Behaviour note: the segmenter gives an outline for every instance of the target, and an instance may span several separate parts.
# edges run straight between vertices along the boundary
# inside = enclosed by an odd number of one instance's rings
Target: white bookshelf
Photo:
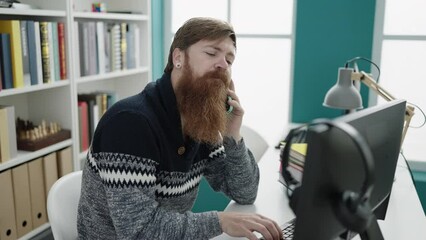
[[[16,88],[0,91],[0,98],[8,96],[15,96],[21,94],[28,93],[45,90],[60,87],[65,87],[70,85],[70,81],[68,80],[62,80],[55,82],[46,84],[42,84],[30,86],[25,86],[20,88]]]
[[[25,120],[29,120],[37,124],[44,120],[58,122],[62,128],[71,130],[71,139],[63,141],[33,152],[19,151],[16,157],[0,164],[0,172],[10,169],[66,147],[72,146],[74,170],[80,170],[87,151],[80,152],[78,111],[77,100],[78,93],[86,93],[94,91],[112,91],[117,93],[117,100],[139,93],[151,79],[151,0],[111,0],[103,1],[106,5],[108,11],[113,11],[113,13],[91,13],[91,4],[98,1],[76,0],[71,1],[67,0],[20,0],[21,3],[33,5],[34,9],[0,9],[0,19],[47,21],[63,22],[65,26],[66,60],[67,68],[67,79],[46,84],[41,84],[19,88],[0,90],[0,105],[13,105],[15,109],[15,116]],[[140,50],[139,58],[140,63],[136,68],[86,76],[80,76],[79,52],[75,26],[76,22],[88,22],[86,21],[120,22],[136,24],[140,31],[138,46]],[[25,235],[19,239],[30,239],[51,226],[48,222]]]
[[[74,18],[77,19],[87,19],[104,20],[108,20],[129,21],[146,21],[150,18],[149,17],[148,15],[138,14],[130,14],[110,13],[94,13],[96,14],[89,12],[75,12],[74,14]]]
[[[25,16],[42,17],[66,17],[66,12],[64,11],[47,10],[33,9],[16,9],[0,8],[0,14],[3,15]]]
[[[132,69],[128,69],[119,71],[109,72],[109,73],[93,75],[81,77],[76,79],[76,80],[78,84],[96,81],[100,81],[109,79],[113,79],[118,78],[130,76],[139,75],[143,73],[149,73],[150,71],[148,67],[137,67],[139,68]]]

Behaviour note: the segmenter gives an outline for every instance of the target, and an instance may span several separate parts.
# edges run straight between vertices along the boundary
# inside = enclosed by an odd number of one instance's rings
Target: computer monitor
[[[338,219],[335,212],[337,194],[347,190],[359,193],[367,175],[361,154],[348,134],[339,129],[321,124],[316,124],[309,127],[306,137],[308,147],[301,186],[298,190],[298,199],[295,211],[296,219],[294,240],[312,239],[323,240],[336,239],[348,230],[343,225]],[[357,130],[364,139],[369,147],[373,156],[374,166],[374,187],[369,202],[378,219],[384,219],[391,190],[400,149],[406,102],[402,100],[396,100],[384,104],[372,107],[337,118],[332,121],[348,124]],[[381,235],[376,219],[371,225]]]

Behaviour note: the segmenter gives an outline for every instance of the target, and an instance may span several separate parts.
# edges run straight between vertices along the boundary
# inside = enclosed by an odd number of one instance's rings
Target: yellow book
[[[307,143],[293,143],[291,147],[291,150],[295,151],[300,154],[304,156],[306,156],[307,148]]]
[[[23,65],[22,56],[21,42],[20,21],[18,20],[0,20],[0,33],[6,33],[10,34],[11,48],[11,60],[13,79],[13,88],[23,87],[24,85]]]
[[[308,144],[306,143],[292,143],[290,151],[290,153],[294,153],[295,155],[306,156]],[[280,142],[281,149],[282,148],[284,148],[286,143],[284,142]]]

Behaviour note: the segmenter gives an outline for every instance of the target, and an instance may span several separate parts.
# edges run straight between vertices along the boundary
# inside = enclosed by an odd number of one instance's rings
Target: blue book
[[[2,81],[3,89],[9,89],[13,88],[13,77],[12,73],[11,56],[11,51],[10,34],[5,33],[1,33],[3,34],[0,34],[0,52],[2,68]]]
[[[26,20],[22,20],[20,21],[21,39],[22,59],[23,68],[24,80],[24,85],[26,86],[30,86],[31,84],[30,68],[29,63],[29,53],[28,48],[27,29],[27,25]]]
[[[39,83],[38,74],[37,61],[36,44],[36,40],[35,25],[34,21],[27,21],[27,34],[29,58],[29,62],[31,81],[31,85],[35,85]]]

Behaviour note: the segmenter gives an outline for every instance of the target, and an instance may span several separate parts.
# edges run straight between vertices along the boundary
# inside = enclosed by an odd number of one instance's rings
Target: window
[[[379,84],[391,93],[397,98],[405,99],[409,102],[417,105],[424,111],[426,111],[426,95],[423,93],[426,88],[426,73],[424,70],[424,59],[426,56],[426,15],[423,13],[426,6],[425,0],[406,0],[402,1],[390,0],[377,0],[376,17],[375,43],[373,51],[373,61],[381,65],[381,75]],[[419,128],[409,128],[403,146],[403,151],[408,160],[421,161],[426,161],[426,150],[423,145],[426,138],[426,126]],[[416,108],[415,113],[410,126],[420,126],[425,120],[420,110]],[[385,101],[379,97],[378,102]]]
[[[290,95],[292,71],[293,41],[293,27],[295,7],[294,0],[217,0],[213,1],[187,0],[168,0],[166,4],[166,16],[170,16],[170,19],[166,19],[165,34],[165,54],[168,55],[172,38],[177,29],[189,18],[198,16],[213,17],[228,21],[232,24],[237,35],[237,56],[233,66],[233,78],[236,87],[236,91],[245,110],[244,123],[261,133],[270,145],[275,145],[283,137],[285,128],[289,122],[290,104]]]

